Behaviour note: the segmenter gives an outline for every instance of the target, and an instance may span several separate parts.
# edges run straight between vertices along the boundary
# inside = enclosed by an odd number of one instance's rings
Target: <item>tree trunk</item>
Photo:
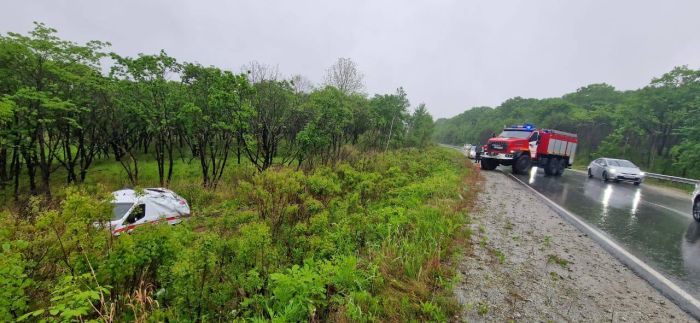
[[[199,149],[198,153],[203,177],[203,186],[208,187],[209,183],[209,167],[208,163],[204,149]],[[199,146],[205,147],[207,145],[202,145],[203,140],[198,143],[198,147]]]
[[[27,167],[27,172],[29,180],[30,191],[33,196],[37,194],[36,182],[35,178],[36,172],[36,166],[33,155],[31,152],[25,149],[22,153],[25,163]],[[19,173],[15,175],[19,178]],[[16,194],[18,191],[16,187]]]
[[[143,136],[141,141],[142,143],[144,154],[148,154],[148,149],[150,145],[150,141],[148,137],[147,136]]]
[[[14,180],[14,196],[15,200],[18,200],[19,196],[19,177],[21,168],[20,153],[18,149],[14,147],[13,151],[11,165],[11,170]]]
[[[173,147],[172,136],[170,140],[169,138],[168,149],[168,172],[166,186],[170,185],[173,173],[173,166],[174,162],[173,153]]]
[[[79,182],[84,183],[87,173],[88,168],[90,167],[95,157],[99,150],[98,146],[95,143],[94,136],[90,143],[90,146],[86,148],[84,136],[84,134],[81,130],[80,140],[79,138],[80,145],[84,147],[79,150],[80,154],[80,173]]]
[[[69,133],[67,130],[66,134],[66,138],[64,140],[63,150],[64,154],[64,159],[63,164],[66,169],[67,173],[67,183],[69,184],[77,181],[77,177],[75,171],[75,164],[78,154],[79,156],[79,151],[77,152],[75,157],[73,156],[70,143],[69,137]],[[79,143],[78,151],[82,148]]]
[[[229,139],[225,144],[223,150],[224,148],[223,155],[223,160],[219,160],[219,167],[218,174],[214,174],[215,178],[213,185],[214,189],[218,184],[218,183],[222,177],[227,163],[230,149],[230,145],[232,140]]]
[[[1,149],[0,147],[0,185],[4,185],[4,182],[8,180],[7,165],[7,149],[6,147],[2,147]]]
[[[156,163],[157,163],[159,179],[159,183],[161,187],[165,186],[165,158],[163,136],[159,134],[156,139],[155,146]]]
[[[388,137],[385,150],[386,151],[388,150],[392,134],[393,130],[393,126],[395,118],[396,117],[392,117],[392,120],[390,126]]]
[[[44,135],[44,130],[41,125],[37,130],[36,134],[39,148],[38,163],[38,167],[40,171],[40,174],[43,192],[48,196],[51,196],[50,185],[50,176],[52,171],[51,169],[53,158],[54,158],[53,153],[55,151],[55,147],[56,146],[52,147],[50,137],[48,142],[45,140],[47,139]],[[51,135],[47,133],[47,137]]]
[[[242,142],[240,133],[237,137],[237,164],[240,165],[241,163],[241,146]]]

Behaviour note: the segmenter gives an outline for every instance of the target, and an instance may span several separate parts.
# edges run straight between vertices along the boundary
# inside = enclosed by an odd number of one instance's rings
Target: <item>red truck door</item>
[[[534,131],[530,137],[529,140],[529,146],[530,156],[532,160],[536,159],[537,155],[537,150],[540,140],[539,132],[538,131]]]

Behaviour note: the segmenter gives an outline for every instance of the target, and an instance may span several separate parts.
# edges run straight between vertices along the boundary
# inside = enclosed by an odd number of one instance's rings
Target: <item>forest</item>
[[[110,43],[97,41],[80,44],[59,38],[57,31],[39,22],[28,34],[8,33],[0,36],[0,308],[0,321],[84,322],[219,321],[444,321],[458,310],[450,289],[457,276],[451,259],[465,245],[467,212],[476,193],[476,175],[458,152],[432,146],[433,119],[423,104],[411,108],[404,90],[370,96],[364,93],[363,76],[353,60],[342,58],[327,69],[323,83],[318,85],[299,75],[283,77],[276,67],[256,62],[244,64],[240,72],[178,60],[164,52],[128,57],[109,51]],[[178,225],[153,224],[116,237],[96,224],[111,219],[111,191],[124,188],[168,187],[187,199],[193,211],[189,219]]]
[[[159,186],[168,186],[177,170],[176,160],[199,164],[203,186],[215,187],[230,163],[249,162],[260,172],[274,165],[295,165],[299,167],[333,163],[341,157],[343,145],[349,144],[366,149],[386,149],[407,146],[424,146],[429,143],[433,121],[423,104],[411,110],[405,92],[400,88],[394,93],[369,97],[363,93],[362,75],[352,60],[341,58],[327,70],[324,84],[315,86],[303,76],[282,77],[276,67],[254,62],[244,64],[241,74],[195,63],[180,62],[163,51],[157,54],[126,57],[108,51],[109,42],[91,41],[82,45],[60,39],[55,30],[38,23],[28,35],[9,33],[0,38],[0,188],[12,187],[12,195],[17,198],[22,192],[50,195],[56,174],[62,177],[58,184],[84,183],[98,161],[113,160],[119,163],[131,185],[141,184],[143,160],[155,160]]]
[[[517,97],[507,100],[497,107],[474,107],[452,118],[436,120],[433,138],[438,142],[458,145],[484,143],[492,133],[498,133],[505,125],[531,123],[541,128],[549,128],[577,133],[579,137],[576,164],[587,165],[589,161],[599,157],[607,157],[629,159],[647,171],[692,178],[700,178],[700,71],[681,66],[651,81],[649,85],[637,90],[620,91],[607,84],[593,84],[579,88],[576,92],[566,94],[559,98],[534,99]]]

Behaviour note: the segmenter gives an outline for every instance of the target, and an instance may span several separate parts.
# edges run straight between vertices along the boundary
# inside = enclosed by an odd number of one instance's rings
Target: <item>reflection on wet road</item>
[[[626,183],[606,183],[598,179],[588,179],[585,174],[567,170],[562,177],[548,177],[540,170],[534,169],[529,175],[517,175],[521,179],[556,203],[607,234],[627,250],[669,278],[696,298],[700,298],[700,225],[691,218],[690,196],[645,185],[637,186]]]

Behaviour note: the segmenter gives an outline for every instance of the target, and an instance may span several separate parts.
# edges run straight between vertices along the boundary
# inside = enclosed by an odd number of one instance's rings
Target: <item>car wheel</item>
[[[604,181],[606,182],[610,181],[609,180],[607,173],[608,172],[603,172],[602,176]]]
[[[588,177],[591,178],[593,177],[593,175],[590,168],[589,168],[587,172],[588,173]]]
[[[639,186],[641,183],[641,181],[635,181],[634,184],[635,186]]]
[[[693,217],[695,220],[696,221],[700,222],[700,198],[697,198],[694,203],[693,208]]]

